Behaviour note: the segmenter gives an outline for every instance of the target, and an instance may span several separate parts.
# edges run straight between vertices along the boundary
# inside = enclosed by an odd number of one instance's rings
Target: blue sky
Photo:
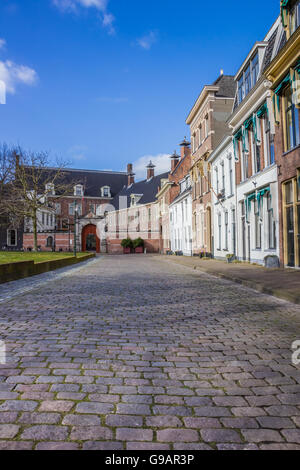
[[[79,168],[124,170],[128,162],[135,163],[137,176],[141,178],[145,164],[151,156],[159,168],[163,170],[167,156],[189,132],[184,120],[204,84],[213,83],[222,68],[225,74],[235,74],[255,41],[262,40],[279,13],[279,0],[254,0],[250,3],[233,0],[209,2],[191,0],[0,0],[0,79],[6,82],[8,94],[5,106],[0,104],[0,141],[19,144],[30,150],[46,150],[72,162],[73,166]]]

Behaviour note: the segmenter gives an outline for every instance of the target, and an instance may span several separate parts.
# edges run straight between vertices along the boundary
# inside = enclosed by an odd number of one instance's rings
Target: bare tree
[[[20,148],[15,151],[15,160],[16,162],[13,181],[9,185],[9,190],[6,195],[5,200],[6,212],[17,220],[31,220],[34,239],[34,251],[38,251],[38,212],[44,209],[55,214],[55,202],[68,195],[72,194],[73,188],[76,182],[70,181],[66,178],[66,163],[58,160],[55,165],[50,167],[51,161],[48,152],[25,152]]]
[[[6,215],[5,195],[8,191],[8,188],[14,179],[15,167],[15,161],[16,163],[15,154],[15,149],[12,147],[10,147],[6,144],[0,144],[0,215]]]

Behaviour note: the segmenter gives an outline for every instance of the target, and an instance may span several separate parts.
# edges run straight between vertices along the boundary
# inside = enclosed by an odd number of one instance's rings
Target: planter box
[[[131,248],[123,248],[123,253],[126,254],[130,254],[131,252]]]
[[[135,253],[143,254],[144,252],[144,248],[142,247],[136,247],[135,249]]]

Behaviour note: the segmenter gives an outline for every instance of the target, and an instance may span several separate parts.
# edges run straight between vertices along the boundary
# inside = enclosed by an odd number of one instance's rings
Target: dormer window
[[[135,194],[131,194],[130,196],[131,200],[131,207],[132,207],[136,206],[139,202],[142,196],[142,195]]]
[[[74,188],[74,196],[83,196],[83,185],[76,185]]]
[[[55,188],[53,183],[47,183],[45,186],[45,188],[47,195],[55,195]]]
[[[255,85],[258,79],[259,71],[259,66],[258,53],[250,60],[247,66],[243,71],[238,81],[238,100],[240,104],[250,91]]]
[[[111,196],[110,188],[109,186],[105,186],[101,188],[101,196],[104,197],[110,198]]]

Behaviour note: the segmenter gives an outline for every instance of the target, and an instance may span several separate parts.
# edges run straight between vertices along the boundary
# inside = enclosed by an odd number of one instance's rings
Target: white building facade
[[[192,248],[192,197],[191,180],[190,175],[188,175],[179,182],[180,186],[180,193],[169,207],[170,219],[170,229],[171,251],[176,252],[181,252],[185,256],[192,256],[193,253]]]
[[[274,145],[275,123],[269,83],[265,78],[263,72],[267,57],[272,57],[272,50],[274,46],[274,35],[276,35],[277,21],[267,35],[263,42],[255,44],[236,75],[237,89],[236,103],[229,124],[233,131],[233,149],[235,157],[236,171],[236,207],[237,223],[236,227],[237,241],[237,255],[240,260],[265,265],[268,259],[272,258],[275,266],[279,263],[279,242],[278,193],[278,168],[275,162],[275,150]]]
[[[227,135],[209,158],[209,162],[211,166],[212,184],[213,228],[213,254],[215,259],[224,259],[230,255],[237,255],[236,228],[236,197],[235,164],[232,137]]]

